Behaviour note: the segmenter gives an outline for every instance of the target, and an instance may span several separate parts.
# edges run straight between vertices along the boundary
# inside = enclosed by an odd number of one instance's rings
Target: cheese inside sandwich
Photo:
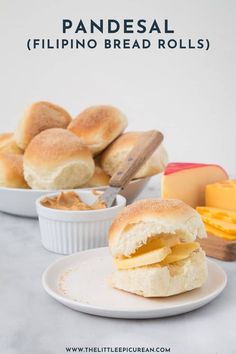
[[[116,269],[111,279],[113,287],[147,297],[161,297],[173,295],[197,288],[203,285],[207,277],[207,269],[205,255],[198,242],[195,241],[197,236],[203,238],[206,234],[203,223],[198,213],[193,209],[179,200],[150,199],[139,201],[125,208],[114,221],[110,229],[109,236],[109,247],[114,259]]]

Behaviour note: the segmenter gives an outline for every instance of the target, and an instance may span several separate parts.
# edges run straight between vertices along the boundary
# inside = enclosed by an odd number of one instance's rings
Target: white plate
[[[55,299],[65,305],[75,310],[94,315],[117,318],[155,318],[171,316],[191,311],[203,306],[211,301],[222,292],[226,284],[226,274],[218,265],[211,261],[208,261],[208,265],[209,273],[208,280],[200,289],[196,289],[182,294],[166,298],[155,298],[149,299],[114,289],[109,284],[109,277],[113,270],[112,259],[107,248],[98,248],[74,254],[61,259],[52,264],[44,273],[42,279],[43,286],[47,293]]]
[[[37,215],[35,203],[37,199],[46,194],[57,192],[58,191],[46,190],[18,189],[19,188],[8,188],[0,187],[0,211],[20,216],[33,217],[37,217]],[[148,182],[150,178],[148,176],[147,178],[139,179],[131,181],[120,194],[122,194],[126,199],[128,204],[132,202],[138,195],[143,189]],[[90,189],[103,190],[107,188],[106,185],[105,187],[91,188],[87,188]],[[81,189],[76,189],[74,190],[78,191]]]

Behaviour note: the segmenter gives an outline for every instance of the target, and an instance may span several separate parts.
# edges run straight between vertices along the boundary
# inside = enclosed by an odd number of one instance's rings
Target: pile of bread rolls
[[[36,102],[26,109],[19,123],[15,133],[6,133],[0,134],[0,187],[43,189],[70,189],[80,187],[96,187],[108,185],[110,178],[133,147],[137,141],[142,132],[129,132],[123,133],[127,126],[127,118],[120,110],[114,107],[105,105],[89,107],[72,119],[68,112],[56,105],[48,102]],[[160,173],[165,167],[167,163],[167,154],[162,144],[140,170],[134,178],[140,178]]]

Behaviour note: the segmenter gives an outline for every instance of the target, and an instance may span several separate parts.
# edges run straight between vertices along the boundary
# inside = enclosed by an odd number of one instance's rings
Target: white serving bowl
[[[58,192],[51,190],[38,190],[28,189],[10,188],[0,187],[0,211],[15,215],[21,216],[32,217],[37,217],[35,202],[39,197],[44,196],[48,194]],[[151,177],[146,177],[148,178],[137,179],[130,182],[129,183],[120,194],[126,198],[127,204],[131,203],[141,192]],[[83,189],[75,189],[75,191],[94,190],[104,190],[108,187],[107,186],[101,187]]]
[[[61,254],[68,254],[92,248],[102,247],[107,245],[108,235],[108,231],[111,224],[116,215],[126,206],[126,199],[122,196],[118,194],[116,201],[116,205],[112,207],[103,209],[75,211],[60,210],[48,208],[42,205],[41,202],[45,197],[41,197],[36,200],[36,207],[39,218],[42,245],[47,249],[53,252]],[[98,197],[91,191],[83,191],[81,190],[77,193],[82,201],[88,204],[92,204]],[[58,195],[58,193],[52,193],[54,194],[45,195],[48,197],[52,197]]]

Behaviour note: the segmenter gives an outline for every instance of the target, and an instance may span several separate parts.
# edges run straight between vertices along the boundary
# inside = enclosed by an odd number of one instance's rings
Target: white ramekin
[[[36,200],[36,207],[39,219],[41,238],[42,243],[45,248],[53,252],[61,254],[69,254],[87,249],[106,246],[108,238],[108,231],[111,224],[116,215],[126,206],[126,199],[120,195],[117,196],[117,205],[109,208],[96,210],[71,211],[59,210],[48,208],[42,205],[41,202],[45,197],[52,197],[58,195],[58,193],[53,193],[45,196],[41,197]],[[96,200],[97,196],[91,191],[79,191],[77,193],[83,202],[90,204]]]

